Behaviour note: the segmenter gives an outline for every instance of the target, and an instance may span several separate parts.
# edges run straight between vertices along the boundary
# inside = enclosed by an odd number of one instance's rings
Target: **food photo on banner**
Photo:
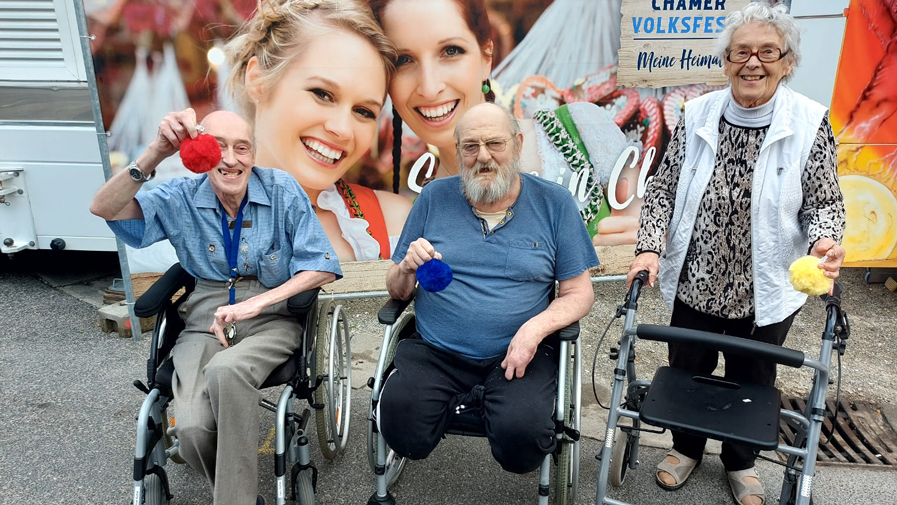
[[[193,106],[199,119],[212,110],[226,109],[241,113],[256,129],[256,164],[292,173],[308,195],[341,263],[389,259],[412,203],[429,180],[457,175],[458,163],[453,131],[460,117],[474,105],[490,100],[510,109],[521,122],[524,139],[520,170],[559,183],[575,197],[584,223],[601,258],[618,257],[621,267],[631,261],[647,179],[660,163],[671,134],[688,100],[725,86],[722,64],[712,49],[724,17],[750,0],[677,1],[653,0],[210,0],[192,2],[121,0],[86,0],[97,74],[104,120],[109,124],[112,165],[125,166],[153,137],[158,120],[170,111]],[[867,174],[849,184],[864,194],[863,213],[877,206],[893,212],[893,180]],[[162,272],[175,256],[159,249],[148,252],[128,250],[133,272]],[[174,156],[155,182],[177,176],[193,176]],[[873,82],[856,74],[854,82],[839,84],[839,96],[860,92]],[[875,141],[854,136],[857,158],[880,155],[867,146]],[[883,43],[874,57],[853,64],[866,66],[888,63]],[[887,259],[895,244],[885,242],[866,255]],[[850,111],[839,120],[835,109],[832,123],[849,127]],[[859,171],[851,165],[842,159],[842,169]]]

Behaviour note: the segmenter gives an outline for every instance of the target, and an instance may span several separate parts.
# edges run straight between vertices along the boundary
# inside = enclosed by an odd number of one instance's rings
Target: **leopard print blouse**
[[[751,240],[751,189],[755,163],[769,127],[751,128],[734,125],[722,118],[719,127],[719,144],[713,174],[702,199],[677,289],[677,297],[700,312],[724,318],[735,319],[750,317],[754,312]],[[802,175],[803,203],[799,212],[799,220],[811,244],[825,236],[840,242],[844,231],[844,207],[838,183],[836,145],[827,114],[821,123]],[[685,121],[681,117],[654,178],[649,183],[641,213],[636,254],[647,251],[661,252],[673,212],[679,173],[685,157]]]

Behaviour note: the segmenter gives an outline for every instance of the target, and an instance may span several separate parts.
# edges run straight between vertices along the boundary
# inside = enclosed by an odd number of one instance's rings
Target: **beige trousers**
[[[185,303],[185,327],[172,351],[175,368],[172,384],[176,422],[171,431],[180,441],[180,454],[192,468],[203,473],[211,485],[215,505],[250,505],[255,503],[258,487],[259,387],[274,368],[285,362],[299,346],[301,326],[288,312],[285,301],[270,307],[252,320],[237,322],[236,345],[225,349],[213,334],[208,333],[217,308],[228,303],[228,292],[223,283],[198,280],[196,289]],[[257,281],[244,281],[236,285],[236,302],[240,302],[268,290]]]

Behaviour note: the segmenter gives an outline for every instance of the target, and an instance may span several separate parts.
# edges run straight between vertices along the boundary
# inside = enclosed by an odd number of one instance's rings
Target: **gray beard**
[[[461,186],[466,197],[474,206],[483,205],[491,205],[500,200],[510,192],[513,183],[519,176],[519,160],[511,160],[506,167],[502,167],[493,161],[483,164],[478,162],[470,169],[460,169]],[[478,175],[479,170],[485,166],[494,171],[494,178],[489,182],[483,182],[483,176]]]

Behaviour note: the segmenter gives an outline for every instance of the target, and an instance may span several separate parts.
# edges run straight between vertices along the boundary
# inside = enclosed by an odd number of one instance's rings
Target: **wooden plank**
[[[394,263],[390,260],[375,260],[360,262],[349,262],[340,264],[343,274],[343,278],[322,288],[325,293],[340,294],[386,291],[385,279],[389,267]],[[600,246],[595,248],[600,260],[601,265],[589,271],[592,276],[624,275],[629,272],[629,267],[634,258],[635,245],[624,245],[620,246]],[[162,273],[141,273],[131,275],[135,298],[139,298],[153,283],[161,277]]]
[[[360,293],[386,290],[385,280],[387,270],[394,263],[390,260],[376,260],[372,261],[342,263],[340,266],[343,273],[343,278],[322,288],[325,293]]]
[[[635,245],[629,245],[605,246],[599,246],[595,248],[601,265],[591,270],[591,276],[603,276],[627,274],[634,259]]]
[[[725,2],[701,2],[697,9],[687,11],[675,10],[675,6],[650,0],[623,0],[621,8],[621,42],[618,54],[618,65],[617,84],[621,86],[638,87],[653,87],[674,86],[697,83],[714,84],[725,84],[726,78],[723,72],[723,62],[715,53],[715,39],[722,30],[722,22],[726,15],[748,4],[750,0],[729,0]]]

